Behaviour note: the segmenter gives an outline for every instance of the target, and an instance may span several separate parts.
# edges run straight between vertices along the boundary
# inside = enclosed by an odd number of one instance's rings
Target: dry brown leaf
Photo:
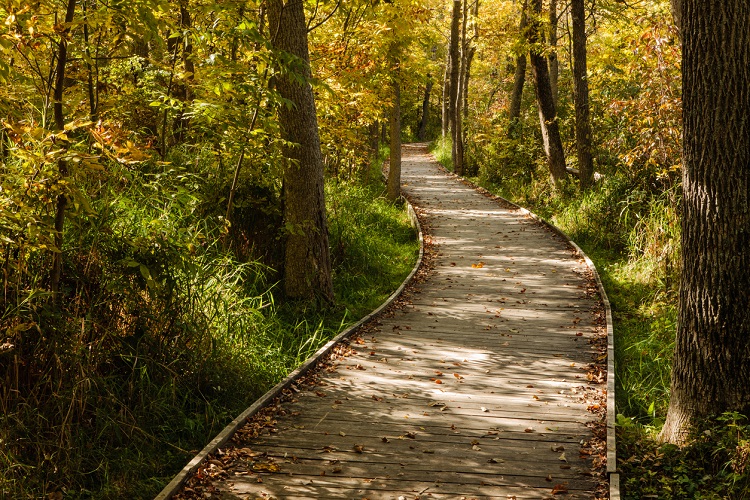
[[[552,493],[553,495],[562,494],[567,494],[568,492],[568,484],[567,482],[555,485],[553,489],[552,488]]]

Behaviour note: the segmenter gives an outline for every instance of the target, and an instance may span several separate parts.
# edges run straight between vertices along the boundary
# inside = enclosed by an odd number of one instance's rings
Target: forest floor
[[[421,144],[404,146],[402,180],[406,194],[417,209],[434,245],[431,272],[411,289],[409,298],[367,324],[331,358],[240,429],[228,445],[209,459],[176,498],[205,498],[206,494],[223,498],[500,498],[504,499],[604,498],[603,469],[603,367],[597,363],[606,342],[600,298],[587,265],[562,238],[517,210],[466,185],[440,167]]]

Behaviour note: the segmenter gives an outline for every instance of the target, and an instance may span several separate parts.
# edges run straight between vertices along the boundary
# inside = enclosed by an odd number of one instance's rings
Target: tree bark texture
[[[425,91],[422,106],[422,111],[421,118],[418,129],[417,137],[420,141],[424,141],[426,138],[428,121],[429,119],[429,110],[430,96],[434,83],[431,75],[428,75],[428,79],[426,83]]]
[[[589,91],[587,73],[587,44],[585,28],[585,15],[584,0],[571,0],[571,10],[573,29],[573,54],[574,58],[573,69],[574,78],[575,124],[575,133],[578,165],[580,173],[580,189],[585,189],[591,185],[593,178],[592,137],[589,113]]]
[[[388,199],[394,201],[401,197],[401,192],[400,188],[401,180],[401,135],[400,98],[400,83],[397,75],[395,75],[392,83],[394,100],[391,114],[390,127],[390,155],[389,172],[387,182],[387,193]]]
[[[548,58],[550,78],[550,83],[554,104],[557,109],[559,101],[559,91],[558,87],[559,73],[559,61],[557,52],[558,32],[558,25],[557,0],[549,0],[549,45],[551,49]]]
[[[528,40],[531,46],[530,57],[536,92],[545,151],[548,159],[551,179],[556,187],[567,175],[564,153],[559,130],[559,126],[549,78],[547,60],[541,52],[540,46],[545,42],[539,16],[541,12],[542,0],[531,0],[530,4],[533,15],[527,31]]]
[[[514,78],[514,83],[510,101],[510,108],[509,113],[510,125],[511,131],[514,127],[514,124],[520,116],[520,112],[527,65],[527,61],[525,53],[521,53],[516,58],[516,62]],[[527,23],[527,2],[523,3],[519,31],[522,36],[526,36]]]
[[[683,84],[683,127],[682,261],[678,327],[672,373],[670,406],[661,438],[677,444],[684,439],[686,431],[702,417],[733,411],[747,413],[750,409],[750,263],[750,44],[750,4],[745,0],[710,2],[702,0],[684,0],[682,4]]]
[[[287,297],[294,299],[317,300],[326,303],[334,302],[324,194],[323,165],[313,91],[308,82],[311,76],[307,40],[307,33],[302,0],[291,0],[284,4],[282,0],[270,0],[268,8],[270,30],[274,47],[297,58],[294,70],[299,76],[294,77],[286,67],[276,79],[276,86],[281,96],[293,104],[292,108],[281,106],[278,112],[283,138],[293,144],[284,148],[284,154],[290,160],[283,174],[284,220],[288,232],[285,249],[284,288]],[[306,81],[300,83],[299,75]]]
[[[460,37],[460,27],[462,8],[462,4],[461,0],[454,0],[453,5],[451,28],[451,34],[449,44],[449,51],[451,62],[449,105],[449,127],[451,132],[452,144],[452,153],[451,155],[454,168],[456,172],[456,147],[455,132],[457,128],[456,122],[459,85],[460,63],[459,45]]]

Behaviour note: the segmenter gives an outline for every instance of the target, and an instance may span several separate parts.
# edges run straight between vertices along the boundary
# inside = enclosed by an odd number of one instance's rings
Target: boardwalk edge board
[[[177,493],[188,478],[192,476],[206,458],[224,445],[239,428],[246,424],[247,420],[269,404],[294,382],[305,374],[312,368],[337,345],[352,335],[357,329],[387,308],[397,299],[412,280],[421,266],[424,256],[424,235],[416,212],[407,199],[406,204],[408,216],[411,224],[418,236],[419,244],[419,254],[416,262],[410,273],[395,292],[394,292],[375,310],[361,319],[355,324],[340,333],[328,342],[296,369],[257,400],[230,423],[199,452],[170,482],[153,500],[167,500]]]
[[[607,463],[606,470],[610,484],[610,500],[620,500],[620,475],[617,470],[615,425],[616,420],[615,399],[615,363],[614,336],[611,306],[600,276],[594,263],[580,247],[563,231],[548,221],[525,208],[491,192],[465,178],[458,176],[441,166],[446,173],[459,179],[483,194],[504,202],[518,209],[521,213],[530,217],[547,227],[564,239],[585,261],[594,276],[605,310],[607,338],[607,381],[606,385],[607,393],[607,415],[606,419],[607,435],[606,441],[607,453]]]

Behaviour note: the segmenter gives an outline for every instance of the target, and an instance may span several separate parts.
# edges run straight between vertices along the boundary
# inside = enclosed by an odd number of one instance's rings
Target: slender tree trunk
[[[394,201],[401,197],[401,192],[400,186],[401,182],[401,138],[400,95],[400,83],[398,73],[395,73],[392,84],[394,101],[391,114],[390,127],[390,156],[389,171],[387,183],[387,195],[389,199]]]
[[[379,153],[380,139],[380,122],[376,121],[369,125],[370,147],[374,157],[377,158]]]
[[[185,75],[184,81],[178,84],[174,94],[182,101],[181,109],[175,117],[173,125],[174,141],[178,143],[185,140],[185,135],[189,127],[189,119],[186,115],[186,108],[193,99],[192,90],[192,86],[195,70],[193,58],[193,48],[190,34],[188,32],[192,27],[192,19],[189,11],[187,7],[187,1],[180,2],[180,26],[183,32],[181,40],[182,44],[182,61]]]
[[[462,4],[461,0],[454,0],[451,27],[451,33],[449,50],[451,62],[450,89],[449,104],[449,120],[452,142],[452,161],[455,172],[460,175],[460,160],[458,156],[457,146],[456,133],[458,126],[457,122],[458,115],[457,104],[458,106],[460,63],[459,53],[460,31],[460,27],[462,8]]]
[[[433,81],[431,75],[428,75],[428,79],[426,83],[424,96],[422,106],[422,110],[421,119],[419,124],[417,136],[420,141],[424,141],[426,138],[428,121],[429,119],[429,107],[431,90],[432,90],[434,82]]]
[[[552,183],[557,187],[567,174],[564,154],[549,77],[548,67],[546,58],[542,55],[540,46],[544,44],[542,27],[538,19],[541,12],[541,0],[531,0],[532,11],[534,15],[527,31],[528,40],[531,46],[530,57],[534,79],[545,151],[547,155]]]
[[[68,44],[69,26],[73,22],[75,11],[75,0],[69,0],[66,7],[65,24],[60,36],[55,75],[55,85],[53,95],[53,111],[56,130],[60,131],[64,130],[65,121],[63,105],[65,74],[68,56],[67,50]],[[60,281],[62,277],[64,224],[68,202],[67,193],[60,193],[57,198],[55,214],[55,246],[58,251],[53,254],[53,259],[50,283],[50,288],[54,302],[59,302]],[[61,179],[65,179],[68,174],[68,168],[67,161],[61,159],[58,163],[58,169]]]
[[[295,69],[296,77],[284,72],[276,79],[276,87],[282,97],[293,103],[292,107],[280,106],[278,112],[283,138],[294,146],[284,147],[284,154],[290,161],[283,174],[284,217],[285,227],[289,228],[285,248],[284,287],[287,297],[294,299],[315,300],[330,303],[334,301],[324,193],[323,165],[313,91],[309,83],[311,76],[307,40],[307,31],[302,0],[291,0],[284,4],[283,0],[270,0],[268,6],[269,25],[274,48],[295,56],[299,63]]]
[[[443,139],[449,134],[450,128],[450,83],[451,67],[450,50],[446,56],[445,69],[442,92],[443,90],[441,105],[442,109],[441,122],[442,126],[441,131]]]
[[[707,2],[703,0],[682,0],[683,88],[683,138],[682,259],[678,325],[672,372],[670,407],[661,436],[663,440],[679,444],[683,441],[689,428],[703,418],[727,411],[750,412],[750,255],[750,137],[747,130],[750,113],[750,64],[750,4],[745,0],[726,0],[722,2]]]
[[[550,84],[555,107],[558,108],[559,98],[559,91],[558,87],[559,73],[559,61],[557,52],[558,32],[558,25],[557,0],[549,0],[549,24],[549,43],[550,51],[548,55],[549,70],[550,76]]]
[[[95,123],[98,119],[97,106],[92,66],[91,61],[91,54],[89,40],[89,22],[88,18],[87,1],[81,2],[84,19],[83,28],[85,48],[85,52],[88,60],[85,62],[87,71],[87,87],[89,103],[89,116],[91,121]]]
[[[580,172],[580,189],[584,190],[591,185],[593,179],[592,138],[592,134],[589,116],[589,91],[587,75],[587,59],[584,0],[571,0],[571,9],[573,29],[573,45],[574,65],[573,63],[575,112],[576,117],[575,130],[578,165]]]
[[[510,101],[509,117],[510,121],[509,134],[514,130],[517,122],[520,117],[520,112],[527,65],[527,61],[525,53],[521,53],[516,58],[516,62],[514,78],[514,84]],[[526,37],[527,21],[527,2],[525,1],[522,8],[521,18],[519,27],[520,35]]]

